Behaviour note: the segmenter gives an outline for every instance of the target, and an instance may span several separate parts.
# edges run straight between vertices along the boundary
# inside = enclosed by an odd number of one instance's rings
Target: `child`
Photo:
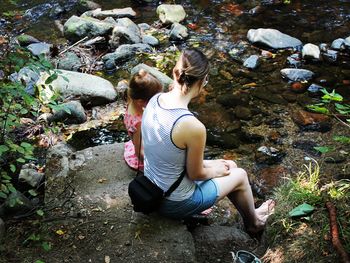
[[[129,136],[132,139],[125,144],[124,151],[124,158],[129,167],[133,169],[143,171],[143,148],[141,144],[141,123],[143,111],[151,97],[158,93],[162,91],[162,84],[152,75],[144,70],[141,69],[139,72],[133,75],[130,81],[128,90],[127,91],[127,106],[124,119],[124,123],[128,132]]]

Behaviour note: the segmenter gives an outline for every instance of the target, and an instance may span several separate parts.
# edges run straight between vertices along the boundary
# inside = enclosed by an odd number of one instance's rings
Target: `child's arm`
[[[135,154],[139,159],[139,160],[143,162],[143,147],[141,139],[141,122],[139,122],[136,126],[136,131],[133,133],[132,137],[132,141],[134,145],[135,149]]]

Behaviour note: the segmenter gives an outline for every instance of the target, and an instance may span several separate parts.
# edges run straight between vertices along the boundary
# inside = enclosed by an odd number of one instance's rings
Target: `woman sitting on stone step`
[[[173,71],[173,77],[174,81],[172,90],[166,93],[157,94],[149,101],[143,115],[142,124],[142,134],[144,149],[144,175],[166,192],[186,168],[187,174],[176,189],[163,202],[159,210],[161,214],[173,218],[185,218],[199,213],[211,207],[217,202],[227,196],[237,209],[243,218],[246,230],[251,233],[257,233],[263,229],[268,217],[272,212],[274,207],[274,201],[268,200],[255,210],[253,197],[246,171],[238,167],[234,161],[220,159],[216,160],[203,160],[206,140],[206,128],[188,109],[188,104],[201,93],[202,89],[208,82],[209,63],[205,55],[197,49],[188,49],[183,51]]]

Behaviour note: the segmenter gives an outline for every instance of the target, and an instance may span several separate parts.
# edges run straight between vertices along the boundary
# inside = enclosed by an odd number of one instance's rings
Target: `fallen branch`
[[[330,232],[332,244],[340,258],[340,261],[344,263],[350,263],[350,259],[341,242],[339,236],[338,226],[337,225],[336,210],[335,206],[330,202],[326,202],[326,204],[327,209],[328,209],[330,221]]]
[[[77,45],[86,40],[88,37],[87,36],[82,39],[78,41],[72,45],[68,47],[59,53],[58,55],[60,55],[64,53],[72,48]]]
[[[334,117],[344,125],[348,127],[349,129],[350,127],[350,125],[346,123],[342,120],[335,114],[333,114]]]

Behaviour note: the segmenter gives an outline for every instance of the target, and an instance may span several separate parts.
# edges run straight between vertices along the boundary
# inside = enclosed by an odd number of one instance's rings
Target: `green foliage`
[[[349,144],[350,142],[350,137],[344,136],[335,136],[334,135],[333,140],[346,144]]]
[[[329,93],[324,87],[321,91],[324,95],[321,98],[321,102],[316,104],[308,105],[307,104],[306,108],[314,112],[320,113],[323,114],[332,115],[349,116],[350,114],[350,104],[340,103],[343,102],[343,97],[339,94],[335,92],[335,90]],[[347,122],[350,123],[350,119],[346,119]]]
[[[273,198],[277,203],[274,214],[269,219],[269,226],[267,229],[267,236],[269,245],[272,250],[282,250],[283,254],[286,258],[291,257],[299,262],[320,262],[324,259],[324,255],[319,251],[328,251],[329,243],[324,237],[329,235],[329,217],[327,209],[324,206],[325,202],[330,201],[337,205],[337,219],[339,226],[340,237],[344,242],[345,250],[350,249],[350,238],[348,214],[349,214],[350,194],[350,180],[341,180],[322,185],[320,179],[322,175],[318,163],[314,161],[308,165],[305,165],[305,170],[298,174],[296,178],[288,178],[279,186],[275,188]],[[305,254],[305,246],[310,247]],[[305,206],[305,203],[310,205]],[[314,209],[311,215],[309,214]],[[326,260],[331,262],[333,260]]]
[[[321,153],[327,153],[332,151],[335,149],[332,147],[324,146],[320,146],[318,147],[313,147],[314,149]]]
[[[32,96],[25,91],[25,86],[19,81],[15,82],[11,82],[4,78],[4,81],[0,82],[0,106],[2,110],[0,112],[0,168],[1,172],[0,183],[0,202],[7,198],[10,193],[16,191],[11,181],[13,174],[19,173],[20,167],[25,163],[35,159],[33,154],[34,146],[30,140],[23,138],[19,138],[14,131],[21,126],[20,122],[22,118],[30,118],[37,117],[39,113],[39,109],[44,105],[36,96]],[[15,50],[8,50],[5,58],[0,62],[0,66],[4,71],[6,75],[17,72],[24,67],[27,67],[38,73],[43,71],[47,72],[49,76],[44,85],[50,85],[50,83],[58,77],[58,72],[53,70],[51,63],[43,56],[34,57],[28,52],[20,47]],[[48,106],[54,109],[60,108],[57,102],[50,100]],[[36,193],[34,190],[29,193],[34,196]],[[17,200],[10,200],[11,203]]]
[[[166,52],[162,53],[150,54],[144,54],[147,58],[153,60],[151,61],[155,62],[155,66],[161,71],[167,73],[165,74],[171,75],[170,73],[179,57],[181,52],[177,49],[173,50],[170,50]]]

